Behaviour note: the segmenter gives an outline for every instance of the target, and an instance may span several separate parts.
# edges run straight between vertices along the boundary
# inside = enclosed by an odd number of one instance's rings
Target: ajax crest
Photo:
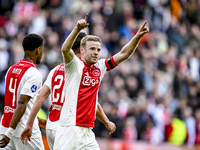
[[[97,77],[100,76],[100,70],[95,69],[92,73],[93,75],[93,76]]]

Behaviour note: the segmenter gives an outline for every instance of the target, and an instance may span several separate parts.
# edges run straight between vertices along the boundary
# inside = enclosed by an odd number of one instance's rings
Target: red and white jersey
[[[52,104],[49,110],[49,114],[47,122],[47,124],[46,128],[49,129],[56,129],[58,125],[57,122],[58,121],[60,117],[60,113],[64,102],[64,95],[63,91],[64,83],[64,64],[61,64],[55,67],[55,68],[51,70],[44,84],[44,85],[48,86],[51,92],[51,102]]]
[[[26,95],[31,97],[27,105],[25,112],[17,126],[13,136],[20,137],[21,134],[25,127],[30,114],[32,108],[39,91],[41,89],[42,83],[42,77],[40,73],[36,68],[35,64],[31,61],[23,59],[21,61],[14,65],[10,67],[5,77],[6,84],[5,85],[5,91],[4,110],[3,115],[1,119],[0,132],[0,134],[4,134],[8,127],[9,127],[11,119],[17,106],[20,95]],[[37,116],[34,122],[32,134],[32,137],[40,137],[41,133],[39,129]]]
[[[74,56],[72,60],[67,64],[65,66],[65,81],[64,90],[65,98],[65,102],[62,109],[60,119],[60,125],[62,126],[66,126],[73,125],[85,127],[94,127],[96,109],[97,107],[98,93],[99,85],[103,77],[107,71],[115,67],[116,65],[112,56],[111,59],[102,59],[100,60],[95,64],[90,67],[76,56]]]

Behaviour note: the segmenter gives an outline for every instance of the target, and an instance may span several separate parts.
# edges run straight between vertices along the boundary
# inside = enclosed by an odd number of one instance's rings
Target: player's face
[[[87,41],[85,47],[84,49],[83,47],[83,53],[82,51],[83,59],[88,65],[90,65],[95,64],[99,59],[99,54],[101,50],[101,44],[99,42],[93,41]]]
[[[41,60],[43,53],[44,46],[41,46],[37,49],[39,49],[38,53],[39,51],[37,59],[36,60],[36,64],[39,64]]]

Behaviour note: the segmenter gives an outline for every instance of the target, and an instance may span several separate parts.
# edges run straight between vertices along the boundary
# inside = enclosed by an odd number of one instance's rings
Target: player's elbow
[[[38,94],[36,101],[39,102],[41,101],[42,103],[45,99],[45,96],[44,96],[40,94]]]
[[[61,51],[63,55],[65,52],[65,50],[62,46]]]
[[[27,105],[27,102],[21,101],[19,101],[17,107],[21,108],[19,109],[21,110],[25,110]]]
[[[69,46],[62,46],[61,50],[62,54],[66,54],[70,52],[71,47]]]

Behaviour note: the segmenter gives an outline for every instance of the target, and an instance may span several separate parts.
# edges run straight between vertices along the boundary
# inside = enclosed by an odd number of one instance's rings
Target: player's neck
[[[75,53],[76,56],[80,58],[81,58],[81,53]]]
[[[84,63],[86,65],[89,67],[91,67],[93,64],[88,63],[85,58],[81,55],[81,59]]]
[[[87,66],[91,68],[94,64],[90,64],[85,61],[84,61]]]
[[[36,63],[36,59],[35,61],[34,57],[29,54],[26,54],[26,52],[23,59],[32,61],[35,65]]]

